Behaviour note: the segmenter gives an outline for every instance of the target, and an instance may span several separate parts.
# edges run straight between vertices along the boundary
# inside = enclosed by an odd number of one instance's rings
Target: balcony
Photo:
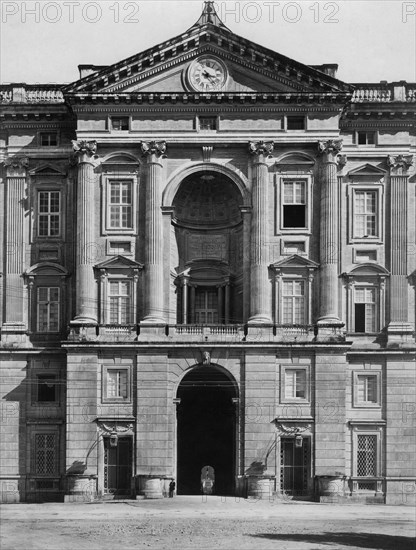
[[[49,104],[64,104],[64,97],[60,85],[46,85],[9,84],[11,85],[0,85],[0,104],[18,103],[35,104],[40,104],[44,103]]]
[[[345,341],[345,333],[341,325],[283,325],[263,324],[259,325],[247,324],[220,324],[202,325],[198,324],[148,325],[143,323],[136,325],[70,325],[68,337],[68,342],[103,343],[122,343],[141,344],[154,342],[178,344],[189,343],[208,343],[218,344],[222,343],[247,345],[261,343],[277,344],[281,345],[290,344],[331,343],[341,343]]]
[[[416,102],[416,84],[403,82],[393,83],[382,82],[378,83],[361,83],[353,84],[355,87],[352,100],[353,103],[380,103],[403,102]]]

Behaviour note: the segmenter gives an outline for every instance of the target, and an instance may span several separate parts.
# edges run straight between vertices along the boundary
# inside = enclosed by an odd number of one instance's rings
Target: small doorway
[[[177,494],[182,495],[202,495],[204,488],[201,479],[201,470],[208,466],[215,474],[215,483],[212,489],[212,494],[221,495],[233,495],[235,486],[236,462],[236,443],[237,423],[235,403],[233,399],[237,397],[235,382],[221,370],[214,366],[200,365],[191,370],[183,379],[178,389],[177,396],[180,400],[177,409]]]
[[[110,437],[104,439],[104,493],[108,495],[113,495],[113,497],[127,497],[131,495],[132,461],[132,437],[119,437],[116,446],[112,446],[110,442]]]
[[[280,463],[280,478],[281,490],[288,494],[295,496],[306,496],[308,493],[308,488],[309,470],[308,466],[309,460],[309,448],[310,450],[309,438],[303,438],[301,447],[297,445],[295,438],[281,438]]]

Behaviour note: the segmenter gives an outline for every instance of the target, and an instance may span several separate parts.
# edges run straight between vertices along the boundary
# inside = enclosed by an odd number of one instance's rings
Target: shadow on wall
[[[249,536],[256,538],[285,542],[293,541],[303,543],[316,544],[333,545],[366,549],[383,550],[414,550],[414,542],[412,537],[396,536],[377,533],[362,533],[342,532],[340,533],[327,532],[320,534],[306,534],[262,533]]]

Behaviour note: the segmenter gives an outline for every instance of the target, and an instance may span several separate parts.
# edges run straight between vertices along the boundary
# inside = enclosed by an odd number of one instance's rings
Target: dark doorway
[[[215,485],[212,494],[223,495],[234,495],[235,465],[236,424],[236,409],[232,399],[237,397],[235,385],[232,380],[219,369],[212,366],[205,365],[196,367],[184,377],[178,389],[177,397],[181,400],[177,410],[177,494],[202,494],[201,479],[201,469],[206,466],[211,466],[215,471]]]
[[[294,496],[303,496],[307,494],[308,488],[308,480],[309,442],[309,438],[303,438],[302,442],[302,446],[297,446],[295,438],[281,438],[281,489],[287,493]]]
[[[110,438],[105,437],[104,440],[104,490],[105,494],[110,494],[116,497],[129,496],[131,492],[132,464],[132,437],[122,437],[118,438],[117,445],[113,447],[110,443]]]

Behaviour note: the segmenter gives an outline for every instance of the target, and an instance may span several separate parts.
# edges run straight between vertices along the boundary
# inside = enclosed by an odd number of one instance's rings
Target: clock
[[[228,75],[226,67],[222,61],[214,57],[208,56],[203,56],[193,61],[189,66],[187,72],[187,82],[194,90],[204,92],[211,92],[223,89],[226,83]]]

